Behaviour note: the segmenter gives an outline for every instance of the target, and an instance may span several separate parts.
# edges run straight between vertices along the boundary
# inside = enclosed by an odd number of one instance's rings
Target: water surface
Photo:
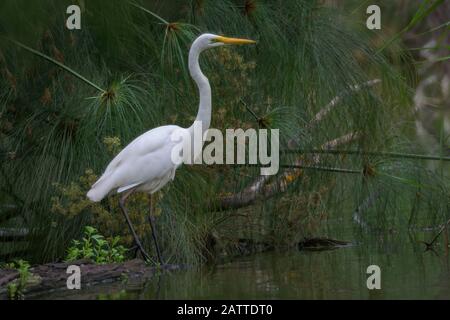
[[[106,284],[85,289],[76,293],[57,293],[42,296],[41,298],[85,298],[108,299],[450,299],[450,277],[449,260],[442,240],[436,248],[436,252],[424,251],[425,246],[413,237],[404,237],[397,234],[390,237],[370,237],[349,247],[325,251],[312,251],[267,252],[239,258],[233,261],[215,266],[205,267],[200,270],[188,270],[162,274],[145,283],[128,284],[124,283]],[[381,268],[381,290],[368,290],[366,283],[368,275],[366,271],[368,266],[375,264]]]

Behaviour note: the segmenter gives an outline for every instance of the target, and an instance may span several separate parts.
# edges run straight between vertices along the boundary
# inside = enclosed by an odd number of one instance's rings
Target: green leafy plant
[[[51,200],[52,205],[50,210],[54,215],[54,224],[56,228],[69,221],[76,221],[83,220],[84,224],[94,227],[101,234],[107,238],[112,238],[115,236],[120,236],[121,244],[127,246],[132,246],[134,242],[132,237],[127,228],[124,228],[126,222],[118,207],[118,196],[113,196],[109,197],[107,206],[101,203],[93,203],[85,196],[91,186],[98,178],[91,169],[87,169],[85,173],[76,180],[66,185],[58,184],[54,184],[54,195]],[[142,194],[136,194],[131,197],[129,210],[130,218],[136,225],[136,231],[141,238],[143,238],[150,233],[150,228],[146,222],[145,217],[146,210],[145,201],[146,195]],[[105,137],[103,141],[107,148],[111,153],[120,151],[119,150],[117,137]],[[159,214],[161,208],[155,207],[155,215]]]
[[[120,240],[120,237],[115,237],[110,240],[105,239],[103,235],[99,234],[95,228],[87,225],[84,230],[84,235],[82,240],[73,240],[71,245],[68,250],[66,261],[72,261],[80,259],[90,259],[99,264],[108,263],[120,262],[124,261],[126,250],[124,246],[118,244]]]
[[[11,282],[7,287],[9,299],[14,300],[19,300],[24,298],[24,291],[28,283],[31,276],[31,272],[29,271],[30,265],[27,261],[21,259],[10,263],[6,264],[6,268],[12,269],[16,269],[19,274],[19,278]]]

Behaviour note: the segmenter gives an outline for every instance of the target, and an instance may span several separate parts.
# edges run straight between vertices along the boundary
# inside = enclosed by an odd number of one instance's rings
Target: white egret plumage
[[[129,218],[125,204],[128,197],[135,192],[144,192],[149,194],[150,212],[149,220],[159,261],[162,265],[161,256],[155,231],[153,217],[151,211],[151,195],[162,188],[170,181],[174,179],[175,172],[179,165],[172,160],[172,150],[183,140],[176,140],[172,138],[175,131],[193,136],[194,125],[186,129],[175,125],[167,125],[152,129],[139,136],[124,148],[109,164],[103,174],[91,188],[87,195],[89,199],[96,202],[101,201],[104,197],[113,192],[122,193],[119,203],[138,248],[145,259],[150,259],[138,237]],[[252,40],[224,37],[212,34],[202,34],[192,44],[189,53],[189,71],[199,90],[200,101],[196,120],[201,123],[203,133],[208,129],[211,121],[211,88],[207,78],[200,69],[199,60],[200,53],[207,49],[228,44],[251,44],[256,42]]]

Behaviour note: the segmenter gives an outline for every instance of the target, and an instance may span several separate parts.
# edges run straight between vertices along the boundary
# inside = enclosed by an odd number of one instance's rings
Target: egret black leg
[[[150,213],[149,216],[149,221],[152,233],[152,237],[155,244],[158,260],[162,267],[164,264],[162,258],[162,257],[158,243],[156,230],[155,225],[154,217],[153,215],[152,196],[150,193],[148,197],[149,199],[149,209]]]
[[[151,259],[144,249],[139,238],[136,233],[129,217],[127,210],[125,206],[127,198],[131,195],[134,190],[131,190],[123,195],[119,200],[119,205],[124,215],[135,242],[136,245],[145,260],[148,261]]]
[[[138,256],[139,248],[136,244],[132,249],[133,250],[133,254],[134,258],[137,258]]]

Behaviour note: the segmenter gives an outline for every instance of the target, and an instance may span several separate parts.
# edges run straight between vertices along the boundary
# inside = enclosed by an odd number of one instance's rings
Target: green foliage
[[[118,206],[119,196],[113,196],[109,197],[107,206],[101,203],[93,203],[85,195],[98,177],[94,174],[92,170],[88,169],[82,176],[68,185],[54,184],[54,195],[51,199],[51,206],[50,211],[54,216],[53,224],[56,229],[69,221],[82,221],[86,224],[93,226],[103,235],[109,238],[120,236],[120,243],[126,246],[132,246],[135,242],[126,226],[126,222]],[[135,226],[135,230],[140,237],[144,239],[148,237],[150,233],[150,228],[146,221],[147,208],[145,199],[148,198],[143,194],[135,194],[129,198],[128,204],[129,216]],[[120,151],[120,140],[116,137],[105,137],[103,141],[109,151],[114,154]],[[154,211],[154,215],[159,215],[161,210],[158,205],[158,199],[164,194],[160,193],[158,197],[154,197],[155,206]]]
[[[77,238],[87,224],[108,238],[121,237],[123,246],[131,245],[132,241],[114,195],[95,205],[85,198],[86,192],[114,155],[135,137],[149,129],[164,124],[190,125],[197,111],[198,93],[186,69],[189,44],[201,31],[256,39],[258,46],[218,48],[202,55],[202,69],[210,79],[213,92],[213,126],[222,129],[233,127],[279,128],[283,150],[289,149],[288,142],[294,139],[299,150],[316,150],[342,136],[355,134],[340,149],[356,152],[320,155],[320,167],[343,169],[334,171],[314,170],[316,154],[298,152],[281,154],[283,164],[291,164],[301,160],[313,168],[290,173],[285,167],[270,183],[285,174],[286,190],[246,208],[217,210],[214,204],[220,198],[243,190],[258,178],[260,168],[241,166],[204,166],[182,167],[171,185],[165,188],[155,202],[161,246],[167,262],[198,265],[215,253],[217,246],[226,251],[245,237],[284,247],[292,247],[305,235],[324,232],[324,221],[330,218],[351,218],[353,211],[368,199],[377,199],[364,215],[366,222],[380,229],[395,223],[424,225],[444,219],[448,214],[449,190],[445,172],[430,171],[425,160],[383,157],[383,152],[420,153],[408,135],[414,124],[410,106],[412,99],[408,76],[416,73],[410,57],[397,42],[390,50],[380,50],[387,41],[364,28],[365,13],[357,17],[359,2],[343,10],[324,5],[322,1],[303,0],[269,1],[134,1],[78,1],[82,10],[82,30],[68,31],[64,25],[66,2],[60,1],[5,0],[0,3],[0,33],[23,45],[18,46],[8,40],[0,44],[0,204],[13,204],[19,212],[10,219],[0,219],[2,226],[30,229],[28,243],[12,243],[13,248],[4,254],[14,257],[25,249],[33,261],[48,261],[63,257],[72,239]],[[148,207],[145,195],[135,195],[129,200],[130,216],[149,251],[153,250],[147,219]],[[342,98],[320,121],[314,122],[314,117],[338,95]],[[348,88],[374,79],[382,82],[353,92]],[[74,254],[83,247],[81,242],[73,246]]]
[[[24,291],[29,280],[31,275],[30,270],[29,272],[30,264],[26,261],[21,259],[12,262],[5,265],[5,268],[12,269],[16,269],[19,274],[19,278],[9,284],[7,288],[8,294],[9,299],[14,300],[19,300],[23,299]]]
[[[118,245],[121,237],[115,237],[110,240],[106,240],[103,235],[99,234],[97,230],[89,225],[84,228],[84,234],[82,240],[73,240],[72,245],[68,248],[67,253],[66,261],[74,261],[80,259],[89,259],[99,264],[120,262],[124,262],[126,249],[122,245]]]

